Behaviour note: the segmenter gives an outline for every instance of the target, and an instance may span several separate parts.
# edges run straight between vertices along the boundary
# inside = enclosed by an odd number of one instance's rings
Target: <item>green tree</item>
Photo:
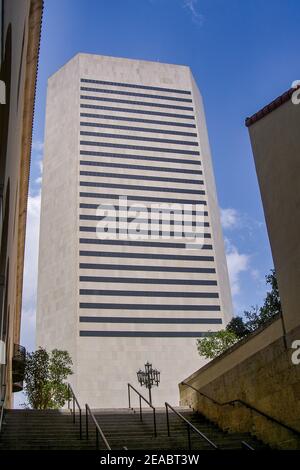
[[[69,352],[56,349],[49,353],[44,349],[40,347],[37,351],[31,353],[27,353],[25,367],[25,383],[24,390],[26,394],[28,403],[25,405],[35,409],[57,409],[62,407],[68,399],[68,386],[64,381],[73,373],[71,368],[72,362]]]
[[[246,325],[242,317],[240,316],[235,316],[237,317],[233,317],[226,327],[226,330],[235,334],[238,338],[242,338],[243,337],[249,333],[249,330]]]
[[[266,283],[271,286],[271,290],[267,293],[262,307],[258,308],[258,306],[254,307],[252,306],[250,310],[243,313],[246,319],[245,325],[249,332],[254,331],[261,326],[278,314],[282,314],[281,302],[279,293],[277,280],[275,271],[273,268],[270,273],[271,274],[266,275]]]
[[[262,307],[254,307],[252,306],[250,310],[244,312],[244,320],[242,316],[233,317],[226,327],[226,329],[197,340],[197,348],[200,355],[206,358],[211,359],[216,357],[226,350],[242,338],[254,331],[276,315],[282,312],[281,308],[281,304],[276,275],[274,268],[266,277],[266,283],[271,286],[271,290],[267,293]]]
[[[197,340],[197,348],[200,356],[203,356],[208,359],[212,359],[216,357],[233,345],[239,340],[235,333],[227,330],[220,330],[219,332],[213,333],[208,336]]]

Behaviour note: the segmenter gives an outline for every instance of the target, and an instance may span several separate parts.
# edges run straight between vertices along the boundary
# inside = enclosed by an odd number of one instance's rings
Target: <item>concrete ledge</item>
[[[291,363],[291,350],[286,348],[282,330],[281,317],[275,319],[246,338],[184,380],[184,384],[179,384],[181,405],[191,406],[223,429],[229,432],[249,432],[273,448],[290,449],[300,449],[300,408],[299,401],[300,379],[300,367]],[[293,338],[300,338],[300,328],[293,332]],[[260,412],[274,418],[274,422],[269,419]],[[253,406],[257,411],[245,405]]]

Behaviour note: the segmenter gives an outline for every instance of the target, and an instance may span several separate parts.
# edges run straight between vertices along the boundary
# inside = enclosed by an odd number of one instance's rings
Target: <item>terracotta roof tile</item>
[[[248,127],[252,125],[254,123],[258,121],[279,107],[290,99],[293,93],[296,89],[300,88],[300,86],[296,87],[298,88],[292,88],[287,91],[278,97],[270,103],[254,114],[250,117],[245,118],[245,125]]]

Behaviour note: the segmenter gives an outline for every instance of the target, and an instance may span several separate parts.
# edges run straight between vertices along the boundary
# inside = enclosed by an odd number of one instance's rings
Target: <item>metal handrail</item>
[[[1,434],[3,420],[4,412],[4,408],[6,399],[7,387],[6,385],[2,385],[6,388],[5,389],[3,400],[3,403],[1,405],[0,424],[0,432]]]
[[[80,439],[82,439],[82,411],[79,403],[72,388],[70,384],[68,384],[68,408],[70,411],[73,417],[73,422],[75,425],[75,404],[76,404],[79,410],[79,425]],[[70,406],[70,396],[72,399],[72,409]]]
[[[87,440],[89,435],[88,426],[88,415],[89,413],[91,417],[96,428],[96,448],[99,449],[99,434],[107,450],[111,450],[111,448],[106,438],[95,417],[88,404],[85,405],[86,411],[86,438]]]
[[[233,400],[225,402],[219,402],[216,400],[208,396],[202,392],[191,385],[185,382],[181,382],[181,385],[183,385],[187,386],[191,388],[195,391],[215,404],[219,405],[220,406],[230,405],[234,406],[236,404],[240,404],[249,409],[257,413],[258,414],[282,427],[295,434],[299,437],[300,436],[300,432],[289,426],[281,422],[275,418],[269,415],[264,412],[259,410],[245,401],[238,399]]]
[[[136,393],[138,394],[139,398],[139,403],[140,419],[142,422],[142,410],[141,401],[142,399],[152,408],[153,412],[153,419],[154,433],[154,437],[157,437],[156,415],[156,411],[154,406],[137,390],[129,383],[128,384],[128,399],[129,409],[134,409],[131,407],[130,390],[131,389]]]
[[[244,447],[246,450],[250,450],[254,451],[255,449],[249,444],[245,441],[241,441],[241,445],[243,449]]]
[[[166,411],[167,423],[168,436],[170,437],[170,432],[169,415],[168,408],[169,408],[183,421],[184,421],[187,426],[188,440],[189,450],[191,450],[191,439],[190,430],[194,431],[196,434],[202,438],[211,445],[214,449],[218,449],[218,446],[208,438],[205,434],[200,431],[189,421],[182,415],[172,407],[169,403],[165,402]]]

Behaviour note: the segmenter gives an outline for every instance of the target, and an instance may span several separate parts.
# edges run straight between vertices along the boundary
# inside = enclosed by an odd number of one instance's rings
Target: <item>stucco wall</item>
[[[179,384],[180,390],[181,404],[191,406],[215,422],[224,429],[232,431],[250,432],[271,446],[277,448],[300,448],[300,371],[299,366],[293,364],[291,360],[292,350],[286,349],[282,334],[282,319],[278,318],[266,327],[262,329],[211,362],[183,381],[188,385]],[[263,417],[259,413],[252,411],[241,403],[228,403],[239,399],[290,427],[299,431],[299,436],[275,423]],[[298,337],[300,332],[298,328],[290,334],[290,341]],[[195,390],[200,391],[204,396]]]
[[[263,205],[278,282],[282,303],[285,327],[287,332],[300,325],[300,317],[299,313],[300,297],[299,281],[300,277],[300,246],[299,242],[300,222],[300,161],[299,157],[300,141],[300,105],[295,105],[289,100],[250,126],[249,130]]]

